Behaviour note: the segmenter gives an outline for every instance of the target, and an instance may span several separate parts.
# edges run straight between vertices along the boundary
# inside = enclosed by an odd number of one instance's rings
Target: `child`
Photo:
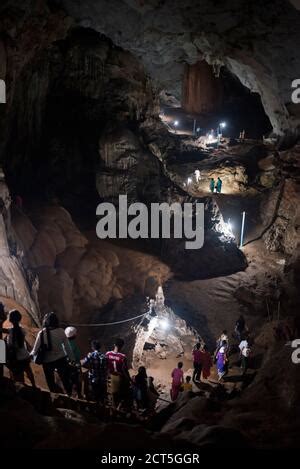
[[[181,389],[181,387],[183,383],[183,374],[184,376],[183,369],[183,363],[179,362],[177,367],[173,370],[171,375],[172,379],[172,387],[170,393],[172,402],[176,400]]]
[[[186,376],[186,380],[184,384],[182,385],[183,391],[192,391],[192,389],[191,376]]]

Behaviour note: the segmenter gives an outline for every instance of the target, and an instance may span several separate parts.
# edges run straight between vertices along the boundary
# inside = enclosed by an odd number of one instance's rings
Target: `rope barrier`
[[[146,316],[147,313],[143,313],[143,314],[127,319],[120,321],[112,322],[108,323],[88,324],[77,324],[72,323],[71,325],[77,327],[94,327],[109,326],[117,324],[125,323],[140,318],[144,316]]]

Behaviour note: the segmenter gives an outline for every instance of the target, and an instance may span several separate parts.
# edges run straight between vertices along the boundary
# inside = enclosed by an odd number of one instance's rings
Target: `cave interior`
[[[152,0],[148,2],[123,0],[74,2],[68,0],[6,1],[0,7],[0,77],[6,84],[6,104],[0,104],[0,300],[8,310],[19,309],[29,344],[33,344],[44,314],[54,311],[63,325],[78,325],[78,340],[83,358],[88,353],[91,339],[100,340],[103,350],[110,350],[116,337],[123,337],[131,375],[144,365],[161,395],[155,413],[147,423],[135,416],[129,423],[121,416],[107,429],[103,410],[90,410],[94,417],[86,418],[79,400],[52,396],[44,403],[22,387],[13,392],[8,381],[0,389],[5,399],[11,393],[26,402],[23,420],[9,407],[0,407],[0,414],[26,429],[26,420],[41,428],[29,434],[23,447],[52,448],[97,447],[101,435],[119,434],[118,420],[128,426],[128,447],[158,444],[176,445],[178,439],[199,448],[236,445],[268,448],[299,446],[299,418],[290,426],[290,415],[300,416],[299,372],[291,360],[291,341],[299,336],[300,225],[299,196],[300,111],[291,100],[290,82],[300,70],[300,61],[289,45],[294,41],[299,44],[300,12],[292,2],[268,1],[254,8],[247,2],[203,2],[187,1],[186,9],[178,2]],[[204,245],[198,250],[186,250],[184,240],[175,238],[173,231],[168,239],[99,239],[96,234],[96,206],[104,201],[117,206],[121,193],[132,203],[204,204]],[[170,404],[171,370],[183,360],[185,377],[193,375],[192,350],[200,340],[213,356],[217,338],[227,329],[231,348],[229,371],[220,384],[215,364],[209,378],[193,384],[191,394],[181,393],[176,403]],[[246,375],[241,375],[239,350],[233,327],[241,313],[245,318],[251,341],[251,363]],[[62,442],[65,420],[71,419],[75,440]],[[32,364],[39,388],[48,389],[40,366]],[[223,180],[220,193],[210,189],[211,178]],[[0,432],[8,448],[14,428]],[[45,420],[45,415],[56,423],[56,433]],[[278,413],[275,417],[272,404],[278,398]],[[102,425],[97,437],[92,425]],[[91,436],[82,443],[82,431]]]

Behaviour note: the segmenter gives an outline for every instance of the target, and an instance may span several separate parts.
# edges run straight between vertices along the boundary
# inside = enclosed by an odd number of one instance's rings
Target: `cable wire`
[[[145,313],[131,318],[119,321],[109,323],[87,324],[79,324],[73,323],[70,325],[77,327],[94,327],[109,326],[117,324],[119,324],[135,320],[144,316],[146,316],[147,313]]]

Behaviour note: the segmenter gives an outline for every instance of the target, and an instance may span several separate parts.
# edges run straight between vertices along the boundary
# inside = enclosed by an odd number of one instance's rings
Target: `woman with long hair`
[[[55,371],[57,371],[67,394],[71,396],[72,390],[72,386],[70,376],[70,370],[68,360],[74,361],[74,357],[67,338],[63,329],[59,325],[59,321],[55,313],[52,312],[45,315],[43,322],[43,329],[38,333],[31,355],[35,358],[42,349],[42,363],[43,369],[49,390],[54,393],[58,391],[55,381]]]
[[[6,339],[7,347],[7,366],[9,369],[13,380],[19,382],[24,383],[24,372],[25,372],[33,387],[36,387],[33,373],[30,364],[30,354],[27,348],[27,344],[25,338],[25,331],[20,325],[22,318],[21,313],[17,310],[11,310],[8,315],[8,319],[12,326],[13,327],[1,330],[8,335]]]
[[[146,369],[144,366],[140,366],[138,370],[138,374],[133,378],[134,386],[134,400],[136,401],[138,409],[144,409],[148,408],[148,378],[147,374]]]

